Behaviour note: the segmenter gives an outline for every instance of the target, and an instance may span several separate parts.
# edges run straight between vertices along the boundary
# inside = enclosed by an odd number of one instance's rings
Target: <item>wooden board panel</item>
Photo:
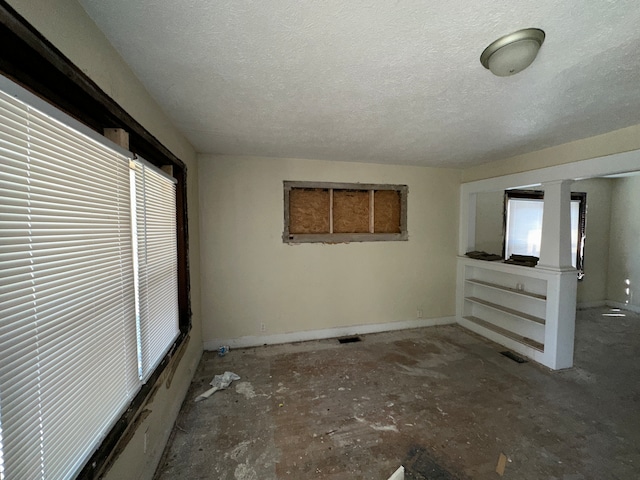
[[[329,233],[329,211],[330,207],[329,194],[329,190],[325,189],[296,189],[289,191],[289,232],[292,234],[308,234]]]
[[[365,233],[369,232],[369,192],[357,190],[334,190],[333,197],[333,225],[335,233]]]
[[[399,191],[393,190],[376,190],[374,196],[374,233],[401,233],[401,196]]]

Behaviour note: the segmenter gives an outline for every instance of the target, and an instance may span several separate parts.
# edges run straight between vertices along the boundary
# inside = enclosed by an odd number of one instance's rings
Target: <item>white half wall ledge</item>
[[[274,345],[335,338],[354,335],[361,335],[411,329],[453,324],[457,323],[455,315],[446,317],[428,318],[404,321],[333,328],[327,329],[305,331],[259,336],[246,336],[229,339],[215,339],[204,342],[204,350],[213,351],[224,345],[234,348],[243,348],[267,345]]]

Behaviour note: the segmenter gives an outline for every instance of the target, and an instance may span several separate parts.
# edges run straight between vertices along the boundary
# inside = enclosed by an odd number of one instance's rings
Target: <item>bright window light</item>
[[[540,249],[542,233],[542,224],[544,203],[541,199],[510,198],[507,204],[506,244],[505,259],[509,259],[512,254],[540,257]],[[577,256],[579,236],[579,201],[571,201],[571,234],[572,262],[572,267],[577,268]]]
[[[510,199],[508,203],[507,212],[506,253],[505,257],[508,259],[512,254],[539,256],[541,239],[543,210],[543,205],[541,201],[525,199]]]

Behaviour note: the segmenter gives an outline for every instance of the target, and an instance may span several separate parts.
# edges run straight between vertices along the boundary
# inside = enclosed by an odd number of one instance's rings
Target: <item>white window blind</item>
[[[176,196],[175,181],[142,162],[134,161],[136,200],[136,216],[138,247],[139,277],[139,319],[141,358],[141,377],[146,381],[179,333],[178,316],[177,277]]]
[[[129,358],[135,354],[135,327],[131,322],[134,307],[132,258],[130,232],[123,228],[130,216],[128,159],[49,117],[1,93],[2,130],[0,134],[2,195],[0,255],[3,273],[1,281],[2,315],[0,331],[2,410],[3,451],[5,475],[9,478],[68,478],[79,468],[128,403],[137,388],[136,370]]]
[[[542,224],[544,204],[543,199],[516,199],[512,198],[508,200],[507,209],[506,246],[505,258],[509,259],[512,254],[523,255],[540,256],[540,249],[542,234]],[[576,200],[571,200],[571,225],[572,253],[572,264],[575,268],[577,264],[577,255],[579,232],[579,212],[580,202]]]
[[[506,250],[505,258],[509,259],[512,254],[537,256],[539,257],[540,252],[543,212],[543,201],[536,199],[509,199],[507,207]]]
[[[75,477],[141,387],[175,339],[178,331],[175,185],[153,167],[136,162],[134,172],[142,193],[133,197],[143,205],[131,204],[130,153],[111,148],[74,121],[56,111],[53,116],[65,119],[63,123],[0,90],[0,373],[0,479],[63,479]],[[136,299],[135,252],[141,253],[143,275],[139,278],[140,294]],[[0,77],[0,89],[14,88],[36,105],[39,100]],[[138,228],[140,244],[134,244],[132,221]],[[136,323],[136,301],[140,306],[140,323]]]

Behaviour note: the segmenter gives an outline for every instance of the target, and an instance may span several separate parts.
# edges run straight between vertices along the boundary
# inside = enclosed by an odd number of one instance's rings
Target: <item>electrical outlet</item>
[[[423,318],[423,310],[421,309],[417,309],[416,313],[416,317],[419,318]]]
[[[261,323],[260,328],[261,332],[265,332],[266,330],[266,325],[265,323]]]

